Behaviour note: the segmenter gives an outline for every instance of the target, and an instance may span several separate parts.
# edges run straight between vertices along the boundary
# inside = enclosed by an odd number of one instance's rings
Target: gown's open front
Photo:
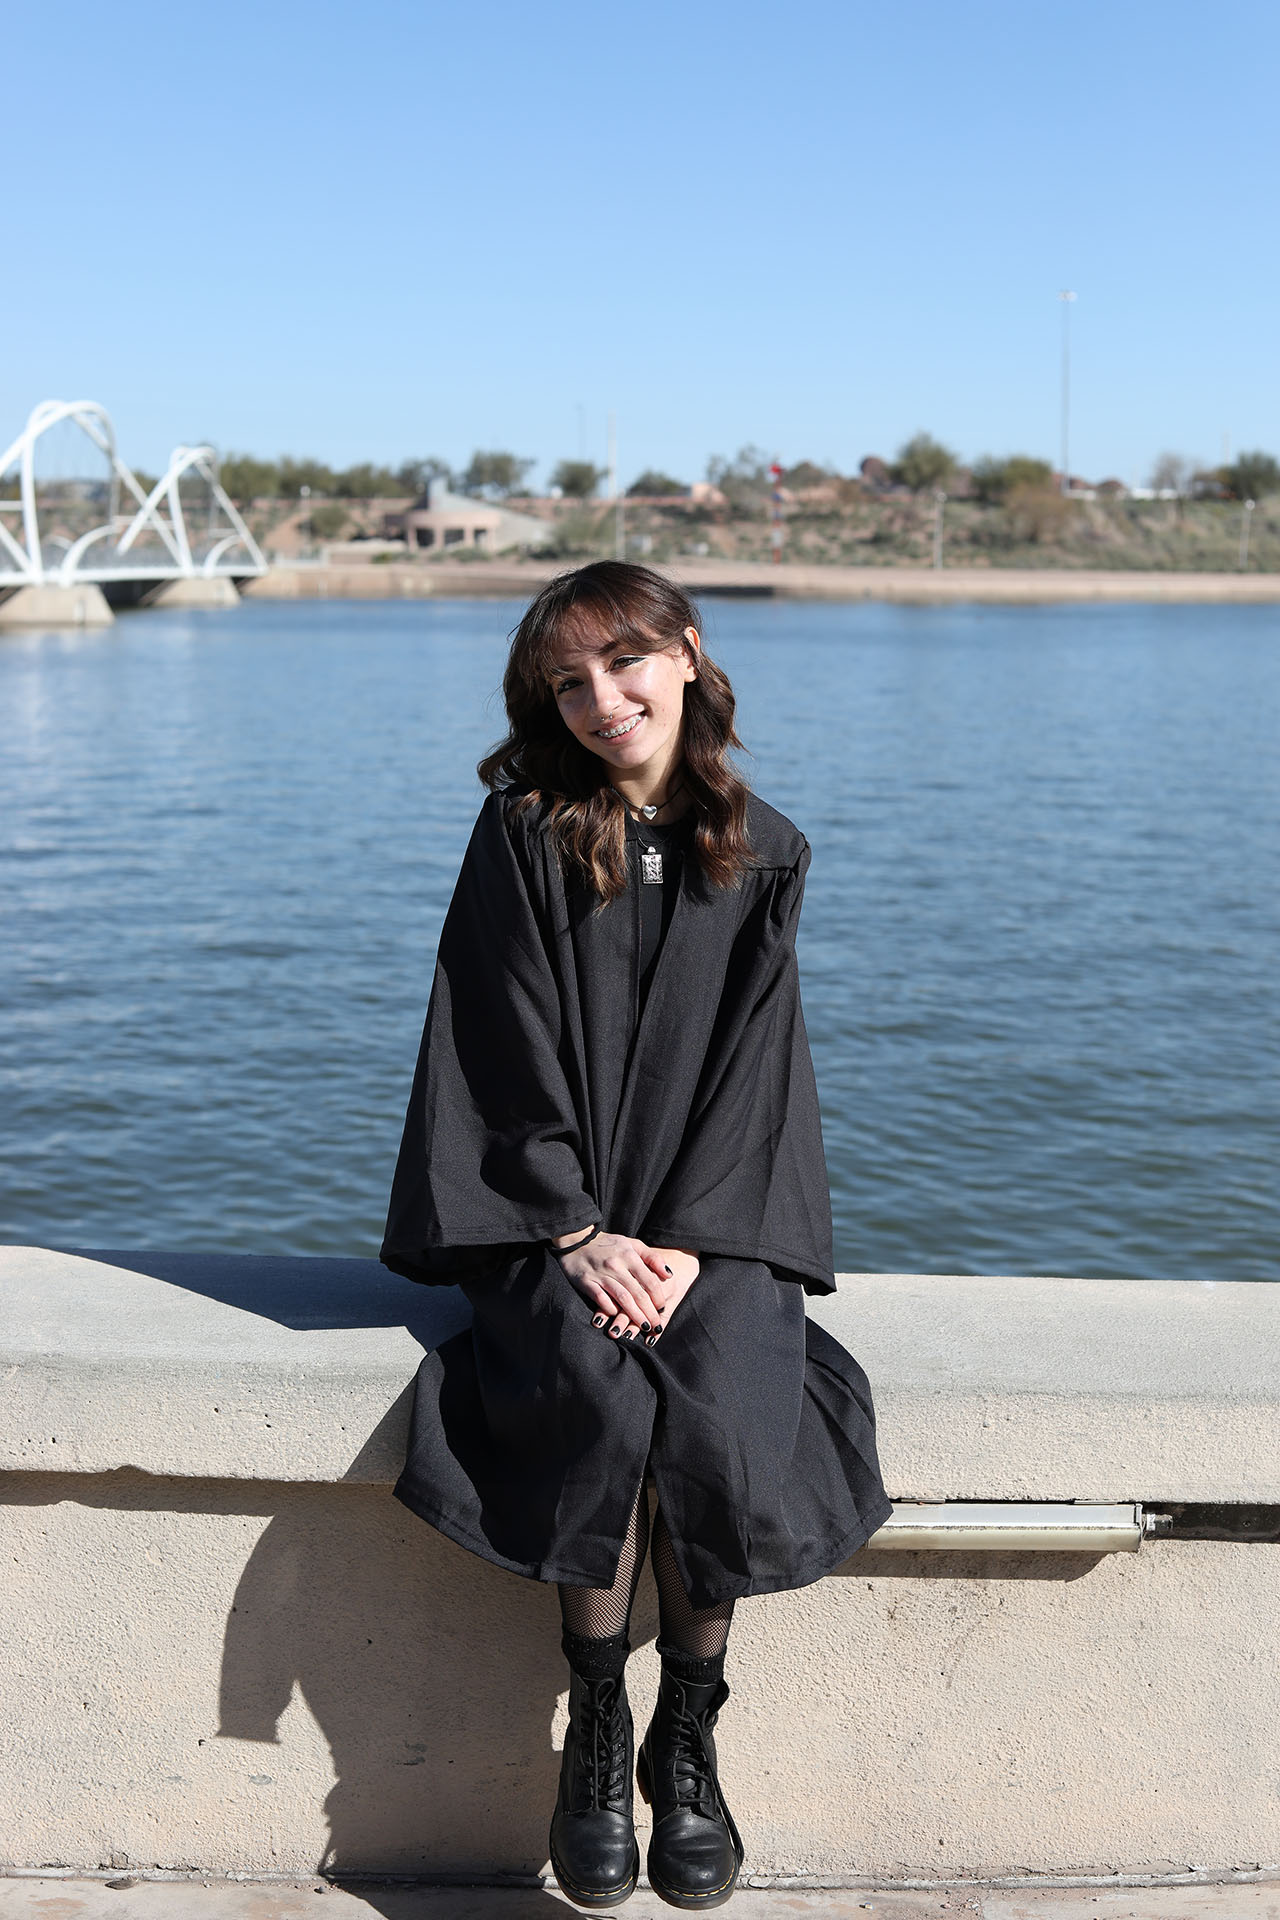
[[[424,1358],[418,1375],[408,1456],[395,1492],[411,1509],[465,1547],[528,1577],[599,1587],[613,1581],[637,1484],[650,1470],[693,1605],[804,1585],[839,1565],[890,1513],[877,1462],[870,1385],[856,1360],[804,1315],[804,1293],[833,1291],[829,1197],[812,1067],[800,1004],[794,942],[810,849],[793,825],[753,796],[748,821],[756,862],[733,891],[712,888],[675,833],[663,836],[666,887],[645,894],[636,858],[630,891],[601,911],[589,890],[565,886],[538,809],[495,794],[482,808],[445,924],[381,1256],[396,1271],[429,1283],[461,1283],[473,1308],[473,1325]],[[702,1270],[655,1348],[609,1340],[542,1241],[595,1220],[654,1245],[696,1249]]]

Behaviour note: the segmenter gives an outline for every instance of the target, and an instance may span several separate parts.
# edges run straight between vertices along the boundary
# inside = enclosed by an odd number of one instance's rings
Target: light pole
[[[623,497],[618,483],[616,414],[611,411],[608,417],[608,496],[614,505],[614,556],[617,561],[625,560],[625,530]]]
[[[1244,500],[1243,505],[1238,562],[1239,571],[1247,570],[1251,518],[1256,503],[1252,498]]]
[[[774,564],[781,563],[784,534],[783,530],[782,497],[781,487],[783,471],[781,464],[776,460],[768,467],[771,478],[771,557]]]
[[[934,520],[933,551],[933,565],[936,570],[941,570],[943,565],[943,521],[944,507],[947,496],[945,491],[939,488],[934,490],[935,515]]]
[[[1062,317],[1061,372],[1061,490],[1064,495],[1070,492],[1069,445],[1070,371],[1070,308],[1077,298],[1075,291],[1063,290],[1059,293]]]

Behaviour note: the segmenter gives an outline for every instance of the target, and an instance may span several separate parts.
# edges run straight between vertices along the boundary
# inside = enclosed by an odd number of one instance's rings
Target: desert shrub
[[[1001,504],[1016,488],[1050,488],[1053,471],[1047,462],[1024,455],[1010,456],[1000,459],[985,454],[973,464],[972,479],[975,496],[985,504]]]
[[[783,471],[782,482],[787,488],[793,490],[803,490],[830,485],[839,481],[840,476],[831,469],[809,460],[802,460]]]
[[[634,496],[666,497],[683,495],[686,491],[684,484],[659,470],[645,469],[627,490],[628,494]]]
[[[322,502],[311,509],[309,517],[312,534],[317,540],[328,541],[335,540],[346,527],[351,517],[347,508],[335,502]]]
[[[1012,529],[1017,536],[1037,544],[1046,544],[1059,539],[1065,531],[1072,510],[1071,503],[1058,489],[1045,482],[1024,482],[1013,485],[1006,494],[1004,503],[1006,515]]]

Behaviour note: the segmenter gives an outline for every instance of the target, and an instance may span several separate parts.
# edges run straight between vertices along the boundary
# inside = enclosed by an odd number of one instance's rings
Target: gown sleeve
[[[740,928],[696,1094],[671,1168],[646,1217],[645,1228],[653,1243],[683,1245],[701,1253],[762,1260],[812,1293],[834,1292],[831,1209],[817,1089],[801,1003],[795,941],[811,852],[806,842],[793,865],[779,870]]]
[[[584,1179],[581,1128],[566,1069],[561,1002],[538,909],[537,877],[518,823],[509,820],[504,795],[487,799],[473,832],[441,935],[435,975],[395,1174],[381,1259],[391,1270],[421,1282],[446,1283],[500,1262],[509,1251],[600,1220],[599,1208]]]

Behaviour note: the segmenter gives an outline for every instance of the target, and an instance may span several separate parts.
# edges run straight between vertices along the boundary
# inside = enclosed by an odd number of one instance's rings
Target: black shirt
[[[691,810],[673,824],[664,826],[628,815],[628,843],[631,868],[639,894],[640,954],[639,981],[639,1010],[643,1010],[654,971],[679,890],[681,871],[692,841],[693,815]],[[647,851],[657,851],[662,857],[662,884],[644,881],[640,857]]]

